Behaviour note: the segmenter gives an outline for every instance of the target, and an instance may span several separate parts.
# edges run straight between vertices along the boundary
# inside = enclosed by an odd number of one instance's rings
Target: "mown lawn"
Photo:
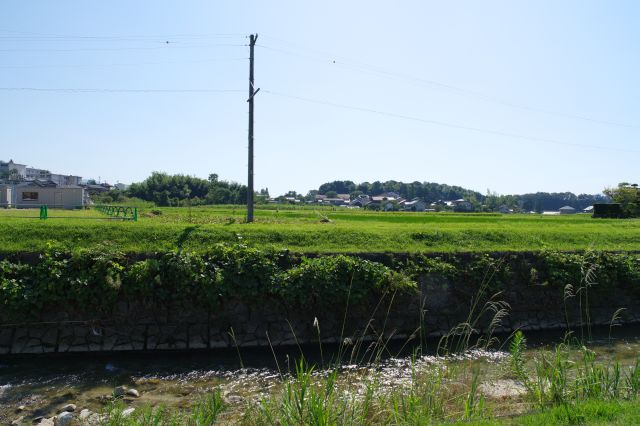
[[[593,219],[587,215],[548,216],[528,215],[408,213],[404,212],[389,213],[339,209],[290,208],[270,206],[256,209],[256,223],[243,223],[246,212],[243,208],[231,206],[212,207],[140,209],[139,222],[114,221],[93,210],[73,211],[49,210],[49,220],[38,220],[38,210],[0,210],[0,252],[39,252],[50,243],[56,243],[70,249],[87,248],[106,243],[114,245],[124,252],[151,252],[182,248],[201,252],[217,242],[240,242],[261,247],[311,253],[346,252],[465,252],[492,251],[531,251],[554,249],[567,251],[589,249],[623,251],[640,250],[640,220],[613,220]]]

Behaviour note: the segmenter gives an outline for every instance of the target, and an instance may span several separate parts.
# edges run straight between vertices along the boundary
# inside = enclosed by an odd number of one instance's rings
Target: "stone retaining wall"
[[[0,325],[0,354],[180,350],[200,350],[204,349],[318,343],[318,332],[322,341],[328,343],[344,341],[373,340],[381,338],[406,340],[445,335],[459,324],[467,321],[474,301],[478,302],[475,309],[476,315],[489,299],[455,286],[445,278],[430,274],[419,279],[420,291],[412,295],[386,298],[348,311],[325,309],[315,312],[284,305],[279,300],[263,300],[258,303],[247,304],[237,300],[228,302],[218,311],[210,312],[188,305],[152,306],[137,302],[120,301],[111,316],[94,319],[76,318],[62,306],[47,307],[39,322]],[[580,311],[577,296],[564,301],[564,289],[550,286],[536,286],[515,283],[493,300],[507,302],[510,314],[502,320],[495,332],[508,332],[516,329],[529,330],[555,329],[587,323],[587,309]],[[591,325],[609,325],[616,309],[623,308],[619,323],[640,323],[640,300],[620,288],[599,289],[596,285],[590,289],[589,318]],[[487,329],[493,314],[490,310],[480,317],[474,328],[480,332]]]

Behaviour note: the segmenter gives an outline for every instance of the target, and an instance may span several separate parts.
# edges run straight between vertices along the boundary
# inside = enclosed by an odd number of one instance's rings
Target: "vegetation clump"
[[[51,247],[40,255],[36,261],[28,263],[6,259],[0,261],[0,320],[17,319],[27,320],[35,318],[45,306],[64,304],[66,310],[94,315],[109,314],[118,299],[131,300],[144,300],[151,303],[168,303],[182,300],[210,309],[230,300],[241,300],[248,304],[260,304],[265,298],[276,298],[288,304],[317,307],[336,300],[343,300],[351,293],[352,301],[359,303],[391,291],[413,291],[416,285],[410,278],[381,264],[354,257],[342,256],[295,260],[286,252],[265,251],[239,244],[217,244],[204,254],[176,251],[157,254],[145,259],[133,259],[111,250],[68,253]]]

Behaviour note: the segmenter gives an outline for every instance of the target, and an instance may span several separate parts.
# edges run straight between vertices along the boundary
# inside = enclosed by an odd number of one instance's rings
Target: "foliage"
[[[624,182],[619,184],[617,188],[608,188],[604,190],[604,193],[608,195],[614,202],[620,204],[625,217],[640,217],[640,189],[637,184],[631,184]]]
[[[287,271],[280,281],[280,292],[287,295],[299,305],[328,307],[340,305],[348,299],[355,304],[361,304],[374,295],[378,296],[383,293],[414,290],[416,286],[409,278],[378,263],[346,256],[339,255],[313,258],[304,258],[301,264]]]
[[[151,176],[142,182],[133,184],[125,191],[125,195],[153,202],[159,206],[174,206],[214,204],[245,204],[247,197],[247,187],[238,183],[219,180],[217,174],[211,174],[208,180],[202,179],[192,176],[179,174],[173,175],[154,171]],[[269,194],[265,189],[261,194]],[[109,196],[114,197],[110,192]]]
[[[300,265],[293,264],[286,254],[262,251],[239,244],[233,245],[218,244],[205,254],[185,252],[167,252],[142,260],[126,259],[119,253],[107,250],[64,253],[52,247],[33,263],[5,260],[0,260],[0,320],[17,319],[35,319],[44,308],[59,304],[68,305],[64,310],[97,316],[109,315],[118,299],[158,305],[183,301],[189,304],[209,309],[217,307],[229,300],[241,300],[249,304],[263,303],[266,298],[278,298],[286,303],[315,307],[345,299],[353,283],[353,303],[362,303],[390,291],[413,291],[416,285],[405,275],[394,271],[381,264],[352,257],[341,256],[302,260]]]
[[[446,279],[456,291],[469,295],[482,288],[487,296],[506,290],[515,282],[522,282],[526,276],[530,284],[563,287],[570,283],[577,292],[583,285],[585,271],[597,277],[596,292],[607,292],[610,287],[622,288],[630,294],[640,294],[640,257],[634,254],[593,252],[569,253],[546,251],[532,257],[513,255],[491,256],[483,254],[444,257],[419,255],[396,261],[391,255],[391,268],[381,263],[353,256],[335,255],[297,258],[286,251],[264,250],[238,243],[234,244],[213,244],[205,254],[186,251],[168,251],[139,259],[124,255],[111,246],[69,253],[57,246],[52,245],[31,262],[0,260],[0,311],[6,317],[32,319],[47,305],[65,304],[67,311],[80,311],[100,315],[109,313],[119,298],[158,304],[184,301],[211,308],[237,298],[251,304],[274,298],[293,305],[326,308],[349,301],[356,305],[364,305],[386,294],[417,291],[414,280],[425,274]]]
[[[384,182],[376,181],[372,183],[366,182],[356,184],[351,181],[347,180],[345,181],[335,181],[323,184],[318,189],[317,193],[327,195],[331,193],[359,195],[364,194],[371,196],[376,196],[386,192],[394,192],[407,199],[421,198],[428,202],[434,202],[440,200],[451,200],[463,198],[475,204],[479,203],[484,199],[480,193],[460,187],[428,182],[420,182],[416,181],[409,183],[400,182],[392,180]]]

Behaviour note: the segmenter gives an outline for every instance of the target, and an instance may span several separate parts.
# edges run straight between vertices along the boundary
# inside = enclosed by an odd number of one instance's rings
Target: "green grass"
[[[39,252],[51,241],[70,249],[87,248],[106,242],[116,245],[121,251],[137,253],[168,250],[178,248],[201,251],[218,242],[241,242],[261,247],[306,252],[330,253],[361,252],[468,252],[491,251],[583,250],[587,249],[623,251],[640,250],[640,220],[615,220],[593,219],[586,215],[556,216],[476,214],[391,213],[336,209],[293,208],[268,206],[256,209],[256,223],[244,224],[245,209],[232,206],[191,208],[159,208],[161,215],[154,215],[149,207],[141,209],[139,223],[113,221],[93,210],[75,211],[50,210],[50,220],[38,220],[38,210],[0,210],[0,252]],[[331,219],[328,223],[321,222],[322,216]]]
[[[558,425],[640,425],[640,403],[636,401],[612,401],[588,400],[576,404],[568,414],[564,407],[556,407],[535,413],[498,419],[456,423],[454,424],[480,426],[503,425],[543,426]]]

